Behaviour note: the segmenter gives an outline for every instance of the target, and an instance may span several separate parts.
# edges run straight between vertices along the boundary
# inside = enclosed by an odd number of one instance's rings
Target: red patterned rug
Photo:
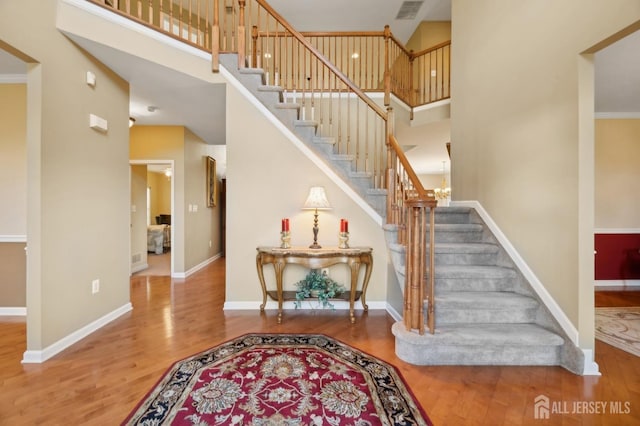
[[[293,425],[428,425],[432,424],[394,367],[374,357],[324,335],[248,334],[175,363],[126,419],[124,425]]]

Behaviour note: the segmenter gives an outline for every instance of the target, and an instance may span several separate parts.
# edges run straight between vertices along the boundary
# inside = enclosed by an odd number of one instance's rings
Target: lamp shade
[[[303,209],[325,209],[323,210],[332,209],[327,199],[324,187],[317,186],[315,187],[311,187],[308,197],[304,204]]]

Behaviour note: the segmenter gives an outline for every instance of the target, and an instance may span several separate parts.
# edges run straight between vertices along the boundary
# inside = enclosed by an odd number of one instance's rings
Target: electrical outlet
[[[100,290],[100,280],[98,279],[96,279],[92,281],[92,294],[95,294],[99,292]]]
[[[209,244],[209,248],[213,247],[212,246],[212,242],[210,239]]]
[[[322,275],[326,275],[328,278],[329,274],[329,268],[322,268],[321,271]]]

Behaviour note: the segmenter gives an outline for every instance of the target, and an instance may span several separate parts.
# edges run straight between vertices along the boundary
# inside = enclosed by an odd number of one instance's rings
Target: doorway
[[[175,271],[175,263],[173,245],[175,228],[172,223],[174,215],[174,160],[130,160],[131,202],[131,233],[130,237],[131,275],[173,276]]]

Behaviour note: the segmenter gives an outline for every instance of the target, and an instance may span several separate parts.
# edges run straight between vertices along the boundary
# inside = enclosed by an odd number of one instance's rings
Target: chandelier
[[[451,195],[451,188],[447,186],[446,178],[445,173],[445,161],[443,161],[442,173],[442,177],[441,186],[438,188],[434,188],[435,197],[438,199],[444,200],[450,197]]]

